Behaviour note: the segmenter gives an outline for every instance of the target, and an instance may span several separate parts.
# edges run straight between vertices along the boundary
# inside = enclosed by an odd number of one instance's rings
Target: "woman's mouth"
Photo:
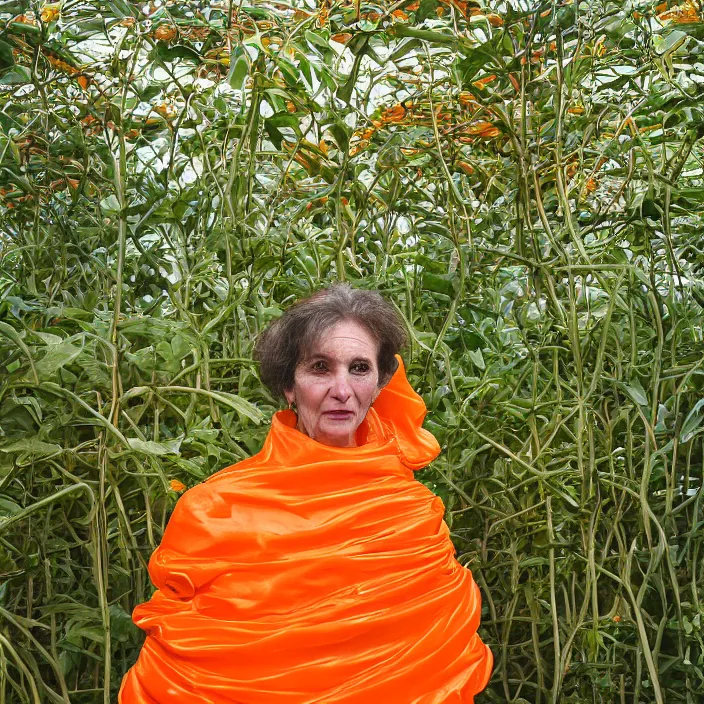
[[[353,416],[353,411],[328,411],[323,414],[332,419],[339,420],[347,420]]]

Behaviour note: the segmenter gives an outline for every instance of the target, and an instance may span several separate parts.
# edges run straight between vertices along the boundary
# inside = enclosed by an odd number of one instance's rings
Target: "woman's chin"
[[[354,440],[356,428],[352,422],[345,422],[335,421],[336,426],[330,427],[326,424],[320,428],[318,433],[315,439],[323,444],[341,447],[353,446],[356,444]]]

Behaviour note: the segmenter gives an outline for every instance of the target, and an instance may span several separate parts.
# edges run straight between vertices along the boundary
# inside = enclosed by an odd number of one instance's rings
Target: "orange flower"
[[[46,58],[50,65],[69,74],[76,73],[79,71],[71,66],[66,62],[54,56],[48,55]]]
[[[499,27],[503,26],[504,22],[503,18],[497,14],[492,13],[487,15],[487,19],[493,27]]]
[[[187,488],[185,484],[173,478],[170,482],[170,489],[175,492],[182,492]]]
[[[582,106],[580,105],[576,105],[569,108],[568,108],[567,112],[571,114],[580,115],[584,114],[585,110],[586,109]]]
[[[640,133],[645,133],[662,128],[662,123],[656,123],[656,124],[644,126],[638,129]]]
[[[85,89],[88,85],[90,81],[90,77],[81,74],[81,69],[72,66],[58,57],[47,55],[46,59],[50,65],[70,76],[75,77],[80,86]]]
[[[499,135],[500,133],[499,129],[495,127],[492,123],[485,121],[480,121],[472,124],[467,128],[467,133],[471,135],[475,135],[483,137],[494,137]]]
[[[621,622],[622,618],[620,615],[616,615],[613,617],[613,621],[616,623],[617,623]]]
[[[177,31],[174,25],[161,25],[155,30],[153,34],[154,38],[160,41],[168,42],[175,38]]]
[[[415,0],[415,1],[408,5],[406,5],[405,9],[409,11],[413,11],[418,10],[420,6],[420,2],[419,0]]]
[[[181,30],[182,34],[187,38],[193,41],[203,41],[208,38],[211,30],[207,27],[197,26],[193,26]]]
[[[598,182],[592,177],[587,180],[586,185],[586,190],[591,193],[595,191],[598,187]]]
[[[391,16],[398,20],[407,20],[409,16],[406,13],[399,9],[392,11]]]
[[[322,2],[317,14],[317,18],[316,25],[319,27],[323,27],[327,25],[329,16],[329,10],[325,1]]]
[[[44,6],[41,10],[40,16],[42,21],[43,22],[48,24],[58,18],[60,13],[60,3],[52,3]]]
[[[309,172],[313,170],[312,164],[308,158],[304,155],[299,152],[297,152],[293,158],[298,163],[307,171]]]
[[[288,112],[293,113],[297,112],[297,108],[293,102],[289,100],[289,101],[286,102],[286,108]]]
[[[468,108],[471,107],[477,108],[479,104],[478,105],[477,101],[475,97],[471,92],[467,91],[461,91],[458,96],[458,100],[461,106]]]
[[[32,26],[37,26],[37,21],[33,13],[26,15],[20,15],[15,17],[11,19],[8,23],[15,22]]]
[[[482,14],[481,9],[475,6],[469,6],[467,0],[439,0],[439,2],[452,6],[461,12],[464,17],[468,17]],[[436,11],[439,17],[441,14],[441,9],[444,14],[444,9],[437,6]]]
[[[119,26],[128,27],[132,27],[136,23],[136,19],[133,17],[124,17],[118,24]]]
[[[496,80],[496,75],[492,74],[487,76],[472,83],[472,84],[479,89],[483,89],[490,83]]]
[[[480,137],[488,139],[497,137],[500,135],[500,131],[497,127],[493,126],[478,134]]]
[[[375,128],[366,128],[366,129],[355,131],[354,136],[359,138],[361,140],[365,141],[370,139],[373,135],[375,131]]]
[[[688,0],[682,5],[673,7],[667,10],[667,4],[664,3],[656,8],[656,12],[663,8],[663,10],[658,15],[658,19],[664,22],[670,20],[677,24],[697,23],[701,21],[699,14],[698,8],[692,0]]]
[[[467,163],[463,161],[456,162],[456,166],[461,170],[468,176],[474,174],[474,169]]]
[[[345,44],[350,41],[353,35],[350,33],[337,33],[330,37],[331,40],[341,44]]]
[[[386,122],[399,122],[403,120],[406,115],[406,108],[401,104],[399,103],[394,106],[385,110],[382,115],[382,119]]]
[[[154,106],[153,110],[166,119],[170,119],[175,117],[178,113],[177,109],[174,104],[168,103],[161,103]]]

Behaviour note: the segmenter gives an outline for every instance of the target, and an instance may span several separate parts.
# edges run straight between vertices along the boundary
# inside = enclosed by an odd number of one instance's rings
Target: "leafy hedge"
[[[380,290],[400,309],[412,336],[408,373],[430,408],[427,424],[443,445],[443,456],[418,477],[443,498],[460,561],[471,568],[484,593],[482,635],[497,656],[495,674],[481,702],[700,702],[704,693],[703,588],[704,360],[704,149],[704,25],[700,3],[436,0],[331,2],[109,2],[4,0],[0,10],[0,702],[113,702],[122,674],[134,662],[142,641],[128,614],[151,593],[146,566],[180,491],[259,449],[278,403],[260,386],[250,355],[256,333],[293,300],[334,279]]]

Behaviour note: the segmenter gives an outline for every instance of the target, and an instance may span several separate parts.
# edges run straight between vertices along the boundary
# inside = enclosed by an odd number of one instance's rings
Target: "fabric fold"
[[[435,439],[422,425],[427,408],[408,382],[400,356],[398,369],[377,399],[357,433],[358,448],[324,446],[298,431],[293,411],[277,411],[261,452],[219,472],[184,494],[178,501],[159,546],[149,561],[150,576],[157,589],[151,600],[135,608],[133,620],[148,634],[137,662],[122,681],[119,704],[428,704],[468,703],[485,687],[492,669],[492,653],[477,636],[481,610],[480,594],[469,570],[457,563],[441,500],[415,478],[412,472],[428,464],[441,451]]]

